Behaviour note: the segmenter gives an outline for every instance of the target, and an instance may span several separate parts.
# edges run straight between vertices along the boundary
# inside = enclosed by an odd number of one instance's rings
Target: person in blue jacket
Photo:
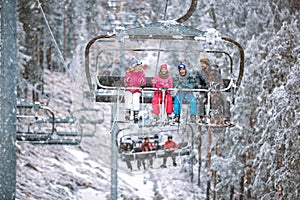
[[[178,90],[174,99],[174,122],[180,123],[180,117],[182,106],[183,101],[186,100],[189,104],[190,119],[192,123],[196,122],[197,108],[197,102],[195,97],[192,91],[184,91],[181,89],[194,89],[196,85],[196,81],[194,77],[190,74],[187,72],[186,65],[182,63],[178,65],[179,74],[175,77],[173,83],[174,83],[174,87]]]

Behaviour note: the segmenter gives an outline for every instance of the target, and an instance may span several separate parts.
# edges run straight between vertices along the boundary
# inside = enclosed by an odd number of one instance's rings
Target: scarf
[[[165,74],[164,74],[160,72],[159,73],[159,77],[163,79],[165,79],[169,77],[169,72],[168,72]]]

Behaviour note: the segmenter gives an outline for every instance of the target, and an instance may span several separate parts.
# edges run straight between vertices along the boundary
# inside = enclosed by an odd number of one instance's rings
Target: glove
[[[194,84],[190,84],[189,83],[188,88],[193,89],[194,88]]]
[[[144,83],[143,85],[142,83],[141,88],[144,89],[145,87]]]
[[[202,77],[200,77],[200,85],[204,86],[205,87],[206,86],[206,82],[204,78]]]

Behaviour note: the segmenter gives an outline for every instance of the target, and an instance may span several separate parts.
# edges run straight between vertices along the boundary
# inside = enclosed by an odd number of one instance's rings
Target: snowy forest
[[[222,131],[213,143],[210,169],[206,172],[205,165],[207,161],[206,155],[202,157],[202,167],[199,174],[196,168],[192,178],[190,170],[185,168],[184,162],[175,168],[159,169],[152,169],[144,173],[140,171],[130,173],[124,164],[119,161],[118,199],[230,199],[300,199],[300,41],[300,2],[296,0],[246,0],[242,1],[232,0],[198,0],[196,9],[191,17],[182,24],[201,30],[213,27],[223,36],[232,38],[240,43],[245,51],[244,76],[235,98],[235,102],[231,107],[231,120],[236,126]],[[186,13],[193,1],[169,0],[164,1],[152,0],[110,0],[106,1],[94,0],[87,1],[55,0],[18,0],[17,5],[17,102],[37,102],[50,108],[57,117],[65,117],[81,106],[91,105],[102,111],[92,116],[103,120],[92,132],[92,136],[83,137],[78,145],[42,145],[20,140],[16,142],[17,160],[16,175],[16,199],[114,199],[110,191],[111,184],[110,137],[111,126],[110,119],[111,105],[94,102],[85,103],[81,98],[86,94],[81,83],[86,84],[86,78],[84,74],[85,48],[88,42],[97,35],[111,33],[119,27],[129,28],[142,27],[153,22],[176,19]],[[169,58],[168,63],[172,63],[173,58]],[[197,165],[198,161],[192,164]]]

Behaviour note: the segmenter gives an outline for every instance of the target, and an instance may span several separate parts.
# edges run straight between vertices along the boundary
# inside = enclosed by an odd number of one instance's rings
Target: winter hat
[[[144,71],[144,69],[141,61],[137,61],[135,65],[135,71],[139,72]]]
[[[172,135],[168,135],[168,139],[172,139],[174,137]]]
[[[136,60],[138,61],[134,61],[136,62],[131,66],[135,68],[136,67],[140,65],[142,65],[142,61]]]
[[[207,58],[204,57],[200,59],[200,63],[204,63],[209,66],[210,64],[210,62],[208,58]]]
[[[158,74],[160,78],[165,79],[169,77],[169,73],[168,68],[166,63],[162,63],[164,64],[161,64],[159,74]],[[165,72],[160,71],[164,68],[168,70]]]
[[[144,140],[149,140],[150,138],[151,137],[148,136],[144,137]]]
[[[160,70],[164,68],[168,70],[168,67],[166,63],[163,63],[162,65],[161,63]]]

